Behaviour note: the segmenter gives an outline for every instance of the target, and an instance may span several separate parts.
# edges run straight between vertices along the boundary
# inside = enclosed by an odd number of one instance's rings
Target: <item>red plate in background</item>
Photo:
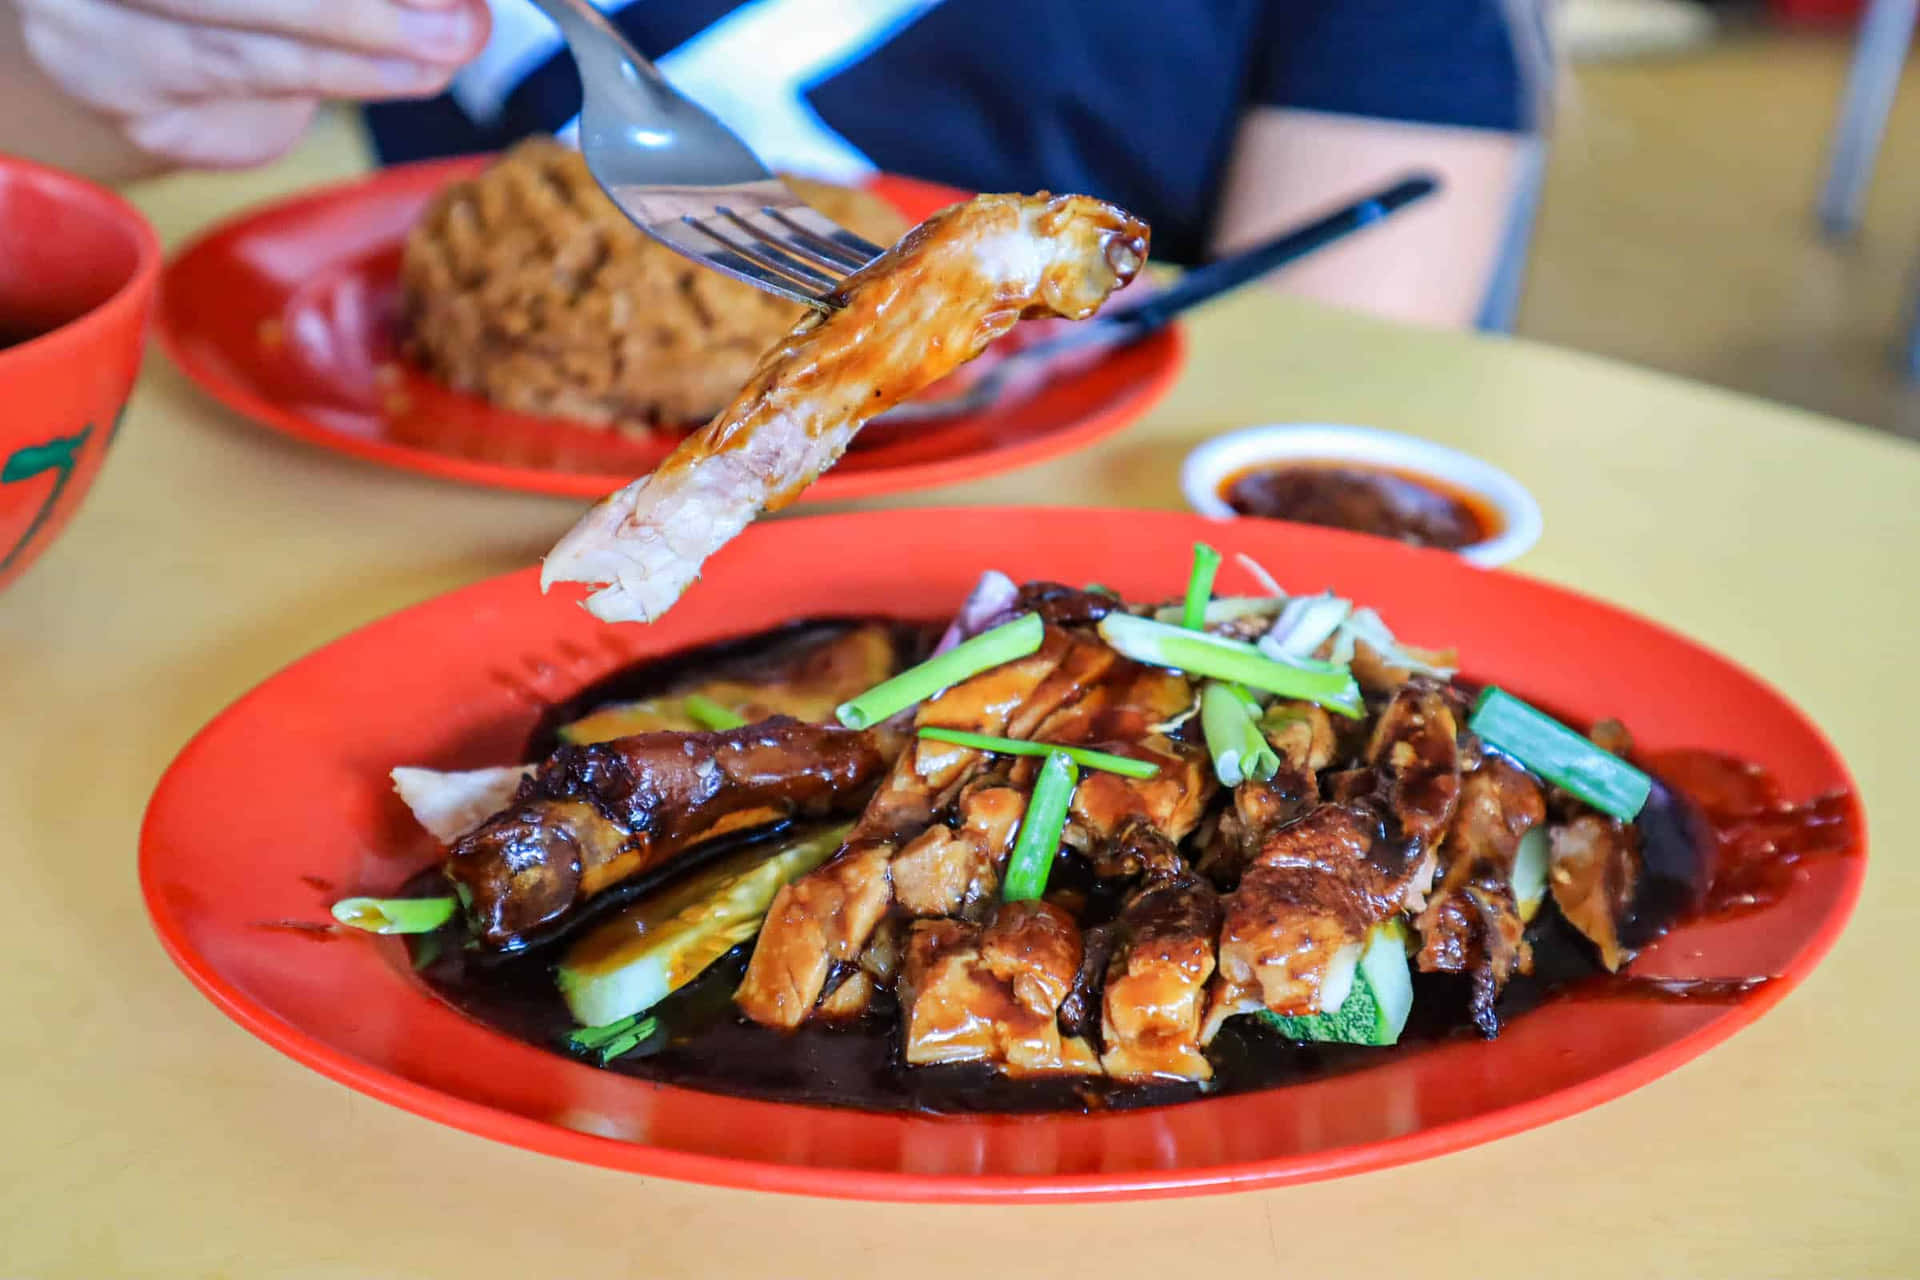
[[[407,369],[398,357],[399,269],[405,237],[424,206],[446,184],[476,174],[492,157],[480,156],[405,165],[250,211],[211,230],[173,257],[162,280],[155,330],[165,350],[189,377],[223,404],[283,434],[351,455],[472,484],[587,498],[598,498],[657,465],[675,442],[669,433],[630,435],[502,409]],[[1059,376],[1030,397],[968,415],[870,429],[838,465],[803,494],[801,501],[836,501],[972,480],[1073,451],[1126,427],[1165,394],[1184,361],[1184,340],[1175,326]],[[916,221],[965,193],[910,179],[882,175],[872,187]]]
[[[1730,1003],[1560,999],[1515,1019],[1498,1040],[1436,1043],[1343,1076],[1169,1107],[1096,1115],[928,1117],[777,1104],[660,1085],[593,1068],[495,1032],[442,1002],[411,975],[400,941],[355,935],[327,941],[273,922],[328,922],[327,903],[348,893],[389,892],[436,856],[391,792],[386,770],[401,763],[457,769],[512,761],[542,707],[628,660],[824,612],[945,616],[988,566],[1025,578],[1107,582],[1132,597],[1169,597],[1187,580],[1195,539],[1255,556],[1300,589],[1327,587],[1378,607],[1398,634],[1416,643],[1458,645],[1468,676],[1496,680],[1577,718],[1621,717],[1644,749],[1711,748],[1757,761],[1796,799],[1853,786],[1822,734],[1778,694],[1727,660],[1651,623],[1559,588],[1382,540],[1302,526],[1133,510],[979,508],[877,512],[759,524],[721,551],[683,602],[654,626],[606,627],[563,598],[541,596],[533,569],[480,583],[371,624],[283,670],[221,715],[180,753],[151,801],[141,840],[142,889],[161,941],[190,978],[231,1017],[294,1058],[369,1095],[495,1140],[599,1165],[716,1184],[850,1197],[943,1200],[1114,1198],[1279,1185],[1407,1162],[1492,1139],[1590,1107],[1674,1069],[1760,1016],[1809,972],[1838,936],[1863,882],[1864,856],[1814,862],[1780,903],[1753,915],[1686,926],[1641,956],[1634,972],[1667,977],[1778,976]],[[1229,559],[1222,590],[1252,589]]]

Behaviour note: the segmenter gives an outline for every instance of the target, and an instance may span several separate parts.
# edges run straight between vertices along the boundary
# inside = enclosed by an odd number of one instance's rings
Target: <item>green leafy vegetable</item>
[[[605,1065],[638,1047],[641,1043],[655,1035],[659,1028],[658,1019],[649,1015],[637,1014],[606,1025],[578,1029],[567,1036],[567,1044],[570,1049],[594,1057],[601,1065]]]
[[[1289,1039],[1383,1046],[1396,1043],[1409,1016],[1413,1000],[1411,973],[1407,958],[1407,933],[1397,917],[1375,928],[1368,937],[1345,997],[1334,1011],[1304,1016],[1283,1016],[1264,1011],[1261,1016]]]

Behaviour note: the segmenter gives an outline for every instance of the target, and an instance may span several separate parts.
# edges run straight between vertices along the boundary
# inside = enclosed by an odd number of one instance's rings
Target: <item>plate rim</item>
[[[1846,785],[1858,849],[1848,857],[1832,904],[1783,972],[1669,1043],[1574,1084],[1400,1135],[1293,1155],[1155,1170],[1056,1175],[937,1173],[784,1163],[710,1154],[589,1133],[460,1096],[362,1060],[252,1000],[189,944],[156,883],[157,812],[163,795],[223,726],[287,675],[325,653],[415,610],[497,590],[518,579],[537,591],[537,566],[513,570],[443,591],[368,620],[284,663],[218,712],[186,742],[165,768],[142,816],[137,869],[147,917],[170,960],[209,1001],[251,1034],[321,1075],[409,1112],[480,1137],[590,1165],[714,1186],[851,1200],[935,1203],[1093,1202],[1210,1194],[1307,1183],[1405,1164],[1498,1140],[1591,1109],[1651,1082],[1719,1045],[1769,1012],[1802,984],[1829,955],[1855,914],[1865,880],[1872,841],[1857,780],[1826,732],[1777,687],[1745,666],[1665,624],[1586,592],[1511,569],[1468,569],[1523,581],[1530,589],[1619,615],[1738,673],[1785,707]],[[1029,505],[900,508],[799,516],[807,524],[849,524],[1005,513],[1063,512],[1200,522],[1192,513],[1162,509]],[[696,1088],[632,1080],[660,1096],[712,1097]],[[1460,563],[1446,552],[1400,546],[1395,553]],[[1340,531],[1288,525],[1336,540],[1381,541]],[[979,1123],[980,1117],[913,1116],[942,1123]],[[769,1105],[844,1113],[844,1109],[798,1103]],[[1075,1121],[1090,1117],[1051,1114],[1037,1119]]]
[[[446,181],[455,181],[498,153],[478,152],[396,164],[247,205],[201,230],[166,255],[160,269],[152,325],[157,344],[174,367],[203,394],[252,423],[284,437],[357,460],[473,487],[592,500],[606,496],[637,477],[615,472],[550,471],[447,454],[337,431],[288,408],[202,360],[177,326],[168,302],[181,267],[257,220],[332,202],[401,177],[423,181],[444,171]],[[1127,428],[1160,402],[1185,370],[1190,349],[1183,324],[1177,319],[1123,350],[1150,361],[1144,378],[1124,391],[1114,402],[1062,428],[995,448],[868,471],[829,471],[797,497],[800,504],[831,503],[917,491],[1007,473],[1075,452]],[[926,185],[925,180],[889,174],[880,176]]]

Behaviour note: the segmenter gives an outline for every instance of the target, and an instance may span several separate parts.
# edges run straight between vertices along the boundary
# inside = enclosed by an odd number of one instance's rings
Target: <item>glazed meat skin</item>
[[[784,819],[854,812],[865,802],[889,765],[884,736],[778,718],[722,733],[652,733],[584,746],[563,747],[522,784],[512,805],[457,842],[444,869],[464,898],[476,937],[490,948],[511,949],[562,920],[594,895],[716,836]]]
[[[782,508],[840,457],[861,425],[973,358],[1024,315],[1089,316],[1146,261],[1147,226],[1109,204],[1081,196],[982,195],[937,214],[847,281],[830,313],[810,313],[766,356],[732,404],[687,439],[656,469],[594,506],[546,557],[541,586],[577,581],[599,586],[586,607],[606,621],[651,621],[666,611],[697,576],[705,559],[763,512]]]
[[[918,739],[895,764],[836,858],[777,894],[735,999],[746,1016],[768,1025],[792,1027],[809,1017],[835,966],[858,959],[885,907],[905,915],[979,918],[999,894],[1001,873],[1017,831],[1037,762],[1027,758],[1008,763],[974,749]],[[1072,630],[1048,627],[1040,650],[954,686],[919,708],[916,724],[1092,747],[1152,761],[1160,766],[1158,777],[1135,780],[1091,769],[1081,776],[1062,842],[1098,860],[1107,845],[1132,824],[1140,823],[1176,842],[1190,833],[1214,787],[1204,748],[1160,734],[1156,727],[1189,705],[1193,693],[1186,678],[1127,661],[1101,642]],[[856,897],[844,863],[857,859],[871,871]],[[866,910],[871,893],[883,910]]]

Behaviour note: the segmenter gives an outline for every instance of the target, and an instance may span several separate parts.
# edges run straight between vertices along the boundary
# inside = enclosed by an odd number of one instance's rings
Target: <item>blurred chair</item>
[[[1838,118],[1831,141],[1827,176],[1817,204],[1818,220],[1829,239],[1843,239],[1855,234],[1861,221],[1866,192],[1872,178],[1890,110],[1898,90],[1920,7],[1920,0],[1872,0],[1864,16]],[[1920,382],[1920,298],[1911,305],[1902,355],[1908,379]]]

